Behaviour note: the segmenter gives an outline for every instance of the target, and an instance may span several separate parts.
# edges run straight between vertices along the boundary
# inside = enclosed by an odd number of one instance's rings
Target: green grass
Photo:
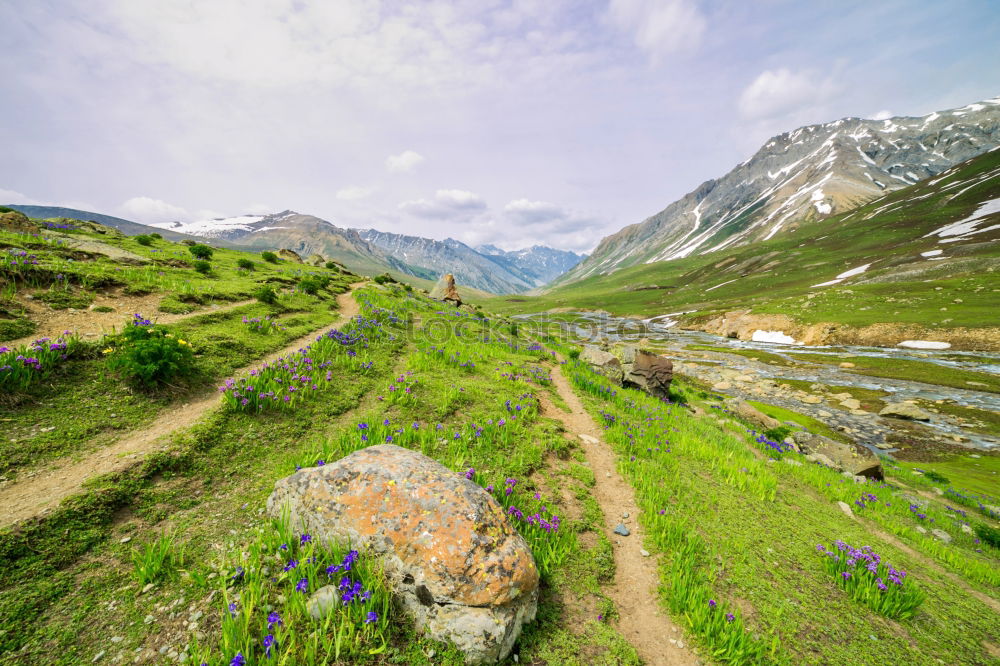
[[[739,355],[748,358],[772,365],[781,366],[792,366],[796,364],[782,356],[766,351],[750,349],[739,349],[708,345],[691,344],[684,347],[684,349],[694,351],[709,351]]]
[[[823,422],[807,415],[784,408],[751,400],[747,402],[765,414],[780,421],[784,424],[789,421],[796,423],[809,432],[820,435],[839,441],[851,441],[844,434],[828,426]]]
[[[955,455],[931,462],[919,462],[899,461],[899,466],[906,470],[930,470],[945,476],[953,487],[978,494],[986,494],[1000,499],[1000,456],[980,454],[981,458],[972,458],[967,455]],[[936,484],[943,488],[950,484]]]
[[[895,359],[861,356],[832,356],[817,354],[797,353],[791,355],[796,359],[826,364],[837,364],[844,361],[852,362],[857,366],[843,371],[871,376],[916,381],[935,385],[1000,393],[1000,380],[997,376],[938,364],[907,359]],[[983,386],[970,384],[975,381]]]

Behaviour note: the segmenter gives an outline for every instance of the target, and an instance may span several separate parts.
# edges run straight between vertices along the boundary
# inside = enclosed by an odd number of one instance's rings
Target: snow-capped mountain
[[[475,248],[479,253],[530,278],[534,286],[543,286],[571,269],[583,260],[587,256],[570,251],[556,249],[541,245],[535,245],[528,248],[511,251],[505,251],[493,245],[486,244]]]
[[[719,179],[708,181],[655,215],[603,239],[592,255],[557,280],[560,285],[598,274],[606,274],[630,265],[670,260],[748,244],[792,232],[802,223],[845,212],[891,191],[909,186],[1000,145],[1000,97],[921,117],[896,117],[884,120],[846,118],[824,124],[807,126],[773,137],[756,154]]]

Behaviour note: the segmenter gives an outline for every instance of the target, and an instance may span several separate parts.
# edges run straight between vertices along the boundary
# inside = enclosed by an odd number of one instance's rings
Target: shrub
[[[255,269],[255,265],[253,261],[244,258],[240,258],[237,262],[238,267],[246,270],[251,271]]]
[[[32,334],[36,328],[35,323],[26,318],[18,318],[11,320],[0,320],[0,341],[18,339]]]
[[[574,348],[569,351],[567,355],[570,360],[575,360],[579,359],[581,352],[579,349]]]
[[[0,213],[3,213],[16,212],[15,209],[5,206],[0,206]]]
[[[391,275],[387,273],[382,274],[374,277],[372,280],[378,284],[395,283],[397,282]]]
[[[792,430],[789,426],[777,426],[777,427],[769,429],[763,432],[763,435],[768,439],[778,443],[782,443],[791,434]]]
[[[943,484],[946,484],[950,482],[948,478],[941,474],[932,470],[926,470],[924,473],[925,478],[931,481]]]
[[[278,296],[273,288],[267,285],[261,285],[252,294],[259,302],[270,305],[277,304]]]
[[[278,263],[279,259],[275,253],[269,251],[261,252],[261,258],[265,261],[272,263]]]
[[[213,256],[214,250],[209,246],[201,244],[196,244],[189,247],[189,252],[198,259],[207,260]]]
[[[116,308],[109,306],[104,305],[100,306],[93,307],[93,312],[107,313],[114,312]]]
[[[94,299],[93,293],[84,292],[76,293],[62,289],[55,289],[40,293],[35,295],[35,299],[45,303],[54,309],[65,309],[70,308],[79,309],[83,309],[90,305]]]
[[[196,370],[194,355],[189,343],[182,339],[175,337],[164,327],[156,326],[137,313],[123,331],[104,352],[110,354],[109,367],[120,374],[127,380],[144,388],[156,388],[167,384],[173,380],[193,375]]]
[[[174,542],[174,538],[172,534],[167,533],[141,548],[133,549],[132,556],[135,577],[140,585],[156,582],[169,574],[173,568],[183,566],[184,559],[183,546],[178,547]]]
[[[973,528],[977,537],[982,541],[994,548],[1000,549],[1000,529],[988,525],[983,523],[977,523]]]
[[[153,242],[152,236],[142,234],[144,235],[139,235],[135,237],[137,243],[143,246],[151,246]]]
[[[200,259],[193,262],[193,267],[195,271],[201,274],[206,275],[210,273],[212,269],[210,262]]]
[[[148,235],[150,236],[150,237],[157,240],[161,240],[163,238],[161,234],[155,232]]]
[[[316,295],[320,290],[325,288],[329,285],[330,279],[325,276],[309,276],[301,279],[297,286],[298,289],[310,295]]]
[[[341,270],[340,266],[336,262],[330,261],[325,262],[325,268],[335,271],[339,273]]]

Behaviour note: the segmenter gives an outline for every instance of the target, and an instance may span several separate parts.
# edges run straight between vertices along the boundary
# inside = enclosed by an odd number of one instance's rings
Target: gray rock
[[[447,273],[441,276],[429,295],[432,299],[449,303],[458,306],[462,305],[462,300],[457,288],[453,274]]]
[[[591,365],[595,371],[617,384],[621,386],[624,376],[620,361],[612,354],[593,345],[586,345],[580,356],[580,360]]]
[[[887,404],[879,413],[879,416],[890,417],[911,420],[927,421],[931,420],[931,415],[926,411],[911,403],[905,402]]]
[[[951,543],[952,539],[952,536],[946,532],[940,529],[932,529],[931,532],[932,535],[945,543]]]
[[[963,533],[970,534],[970,535],[974,534],[974,530],[967,524],[963,523],[964,524],[961,524],[960,528]]]
[[[413,617],[417,628],[437,640],[452,641],[470,664],[492,663],[505,659],[526,623],[535,618],[538,593],[538,572],[529,546],[508,521],[501,506],[484,489],[420,453],[388,444],[361,449],[338,461],[320,467],[306,468],[278,482],[266,505],[270,515],[279,516],[287,510],[293,528],[310,533],[316,541],[350,543],[365,555],[379,557],[398,607]]]
[[[323,619],[328,613],[340,603],[340,597],[336,586],[332,585],[326,585],[313,593],[307,602],[307,609],[309,613],[314,619],[319,620]]]
[[[623,523],[619,523],[614,529],[614,533],[622,536],[626,536],[626,537],[630,535],[630,531],[628,529]]]
[[[837,502],[838,507],[842,510],[843,513],[849,517],[853,517],[853,513],[851,507],[846,503],[842,501]]]
[[[624,375],[623,385],[641,389],[653,396],[664,400],[669,399],[669,390],[672,379],[673,371],[672,361],[664,357],[641,350],[637,350],[634,355],[634,360],[628,373]]]

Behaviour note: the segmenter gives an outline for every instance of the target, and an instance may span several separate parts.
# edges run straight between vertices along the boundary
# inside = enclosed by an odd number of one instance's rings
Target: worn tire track
[[[215,387],[204,391],[191,402],[165,410],[152,422],[140,430],[126,434],[122,439],[91,453],[81,460],[73,462],[56,462],[46,467],[42,473],[0,489],[0,528],[49,512],[64,499],[79,492],[88,479],[129,468],[150,453],[165,449],[167,436],[193,425],[219,404],[221,399]],[[262,363],[296,351],[316,338],[357,315],[360,309],[353,297],[353,291],[364,283],[351,284],[351,291],[337,296],[338,316],[334,323],[299,338],[283,348],[233,373],[233,376],[244,374]]]

